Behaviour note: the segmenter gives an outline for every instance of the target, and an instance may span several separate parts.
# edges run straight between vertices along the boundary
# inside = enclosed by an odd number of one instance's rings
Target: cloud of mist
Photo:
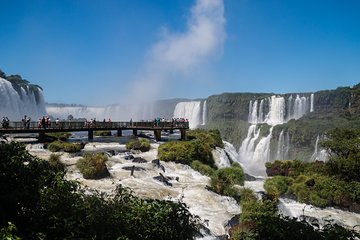
[[[177,75],[188,74],[215,57],[221,55],[223,50],[223,44],[226,38],[223,0],[196,0],[195,4],[191,9],[190,13],[187,19],[186,29],[182,32],[172,32],[168,29],[163,29],[162,35],[159,41],[154,44],[148,53],[143,73],[140,78],[132,83],[128,99],[132,103],[148,102],[154,100],[159,99],[160,93],[167,90],[167,86],[171,86],[173,81],[175,81]]]

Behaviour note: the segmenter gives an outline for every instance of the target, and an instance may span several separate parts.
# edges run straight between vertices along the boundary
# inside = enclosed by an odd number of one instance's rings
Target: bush
[[[150,150],[150,144],[149,140],[145,139],[133,139],[126,143],[126,148],[129,150],[140,150],[141,152],[145,152]]]
[[[49,158],[49,164],[54,167],[59,169],[59,170],[63,171],[65,170],[65,166],[64,164],[60,162],[61,155],[59,154],[51,154]]]
[[[197,160],[201,162],[210,166],[214,166],[214,161],[212,156],[211,149],[208,145],[202,143],[198,140],[192,140],[194,141],[178,142],[180,141],[172,142],[168,142],[163,144],[159,146],[158,152],[158,156],[160,160],[165,161],[172,161],[189,165],[191,165],[192,161]]]
[[[95,154],[86,154],[82,157],[84,158],[79,159],[76,165],[82,174],[85,179],[98,179],[102,178],[107,177],[110,175],[105,164],[107,160],[108,162],[108,157],[103,153],[97,153]]]
[[[84,148],[84,144],[82,143],[71,143],[59,141],[55,141],[49,144],[48,144],[47,148],[52,152],[57,152],[62,151],[71,153],[75,153],[80,151],[80,150]]]
[[[264,188],[267,194],[271,199],[276,200],[282,195],[286,193],[287,193],[289,185],[291,185],[293,179],[288,177],[280,176],[276,176],[272,178],[266,180],[264,184]]]
[[[229,167],[227,168],[223,168],[219,169],[212,175],[211,180],[211,188],[216,192],[222,195],[230,196],[235,198],[239,200],[240,198],[240,194],[238,190],[234,187],[235,184],[242,185],[244,184],[244,174],[241,168],[237,168]]]
[[[112,136],[112,134],[110,130],[104,130],[102,131],[95,131],[94,134],[96,136]]]
[[[196,160],[191,163],[191,167],[195,170],[201,173],[202,174],[210,177],[214,175],[215,171],[215,169],[214,169],[208,165],[204,164],[201,162],[197,160]]]
[[[67,132],[55,132],[53,133],[46,133],[46,135],[47,135],[61,141],[66,141],[71,135],[71,133]]]
[[[194,130],[189,130],[187,133],[187,138],[190,140],[198,140],[203,143],[206,144],[207,144],[212,148],[219,147],[223,148],[224,146],[223,142],[222,141],[221,135],[219,130],[209,130],[209,131],[202,129],[198,129]]]

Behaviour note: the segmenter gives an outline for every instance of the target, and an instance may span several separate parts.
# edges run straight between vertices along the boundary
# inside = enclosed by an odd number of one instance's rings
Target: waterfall
[[[320,140],[320,138],[318,134],[315,142],[315,144],[314,153],[312,155],[310,160],[313,161],[324,161],[324,162],[328,160],[328,154],[326,150],[324,149],[323,149],[319,151],[318,144]]]
[[[255,124],[258,123],[258,115],[257,115],[258,113],[257,108],[258,102],[256,99],[253,103],[253,101],[250,101],[249,108],[249,115],[248,119],[249,123]]]
[[[264,120],[264,105],[265,99],[261,99],[260,103],[259,114],[259,121],[260,123],[264,122],[265,118]]]
[[[251,165],[246,165],[247,167],[253,175],[258,176],[263,176],[266,174],[265,169],[266,171],[265,164],[266,162],[270,161],[270,143],[272,135],[273,127],[271,127],[268,136],[262,138],[256,146],[253,156],[253,158],[250,164]]]
[[[270,103],[269,112],[265,121],[268,124],[274,126],[279,124],[283,124],[285,121],[285,99],[282,97],[280,97],[272,96],[269,100]]]
[[[277,149],[276,156],[275,160],[284,160],[288,158],[289,146],[289,136],[288,131],[285,136],[283,129],[280,133],[278,143]]]
[[[203,104],[202,119],[202,125],[205,125],[207,121],[207,110],[206,99]]]
[[[44,102],[42,90],[34,85],[26,86],[14,85],[9,81],[0,77],[0,111],[2,115],[0,117],[6,116],[12,121],[19,121],[26,115],[34,120],[41,116],[45,115],[45,102]]]
[[[250,126],[248,130],[247,136],[242,143],[239,150],[239,155],[240,159],[246,161],[250,161],[252,160],[255,148],[255,142],[258,138],[260,134],[260,127],[258,130],[256,124],[254,124]],[[244,165],[246,165],[245,162]]]
[[[200,104],[201,106],[201,101],[191,101],[189,102],[181,102],[176,105],[174,112],[174,118],[184,118],[189,120],[189,126],[192,130],[193,129],[197,127],[201,124],[201,109]]]
[[[243,140],[239,149],[239,162],[246,166],[250,174],[257,175],[265,175],[265,162],[270,161],[272,157],[281,160],[289,158],[290,139],[288,132],[281,131],[277,148],[276,154],[270,154],[270,143],[272,136],[273,127],[277,125],[285,123],[292,119],[298,119],[314,109],[313,102],[314,95],[306,96],[301,96],[297,93],[295,98],[291,95],[287,98],[287,104],[284,97],[274,95],[268,98],[252,100],[249,103],[249,110],[248,121],[250,124],[246,138]],[[260,132],[260,128],[256,125],[260,123],[265,123],[271,126],[269,134],[259,140]],[[265,113],[265,109],[269,109],[267,113]]]

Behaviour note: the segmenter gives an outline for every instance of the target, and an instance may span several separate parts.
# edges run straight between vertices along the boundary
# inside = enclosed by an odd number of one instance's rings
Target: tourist
[[[41,121],[41,126],[44,128],[42,129],[46,129],[46,120],[44,115]]]
[[[55,123],[57,128],[59,128],[59,118],[56,118]]]
[[[26,123],[27,117],[26,114],[22,120],[22,125],[25,130],[26,128]]]

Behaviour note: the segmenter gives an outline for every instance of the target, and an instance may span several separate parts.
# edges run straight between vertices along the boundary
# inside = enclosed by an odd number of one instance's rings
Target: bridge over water
[[[44,142],[46,133],[63,132],[76,132],[87,131],[89,140],[93,139],[94,131],[104,131],[117,130],[117,136],[122,136],[122,130],[133,130],[133,135],[137,135],[137,132],[141,130],[154,131],[154,136],[157,141],[161,140],[161,131],[168,131],[179,130],[181,134],[181,140],[184,140],[186,137],[186,132],[189,128],[189,122],[157,122],[159,123],[142,121],[140,122],[88,122],[87,123],[76,121],[60,121],[58,122],[52,122],[44,126],[39,126],[38,122],[30,122],[25,127],[23,122],[9,122],[8,127],[4,128],[0,128],[0,134],[7,134],[30,133],[39,133],[39,142]]]

